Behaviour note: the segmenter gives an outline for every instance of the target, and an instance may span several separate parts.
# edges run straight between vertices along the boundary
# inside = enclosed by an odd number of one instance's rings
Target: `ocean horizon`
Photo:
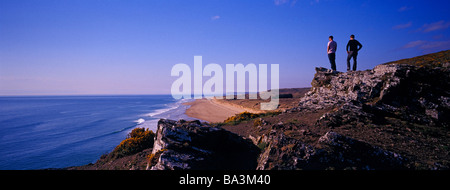
[[[170,95],[31,95],[29,96],[0,96],[0,170],[26,170],[54,168],[62,168],[83,165],[95,162],[100,156],[113,150],[126,136],[131,130],[137,127],[144,127],[156,132],[158,119],[162,118],[178,120],[183,119],[196,119],[185,116],[185,111],[189,106],[182,103],[192,101],[194,99],[186,99],[176,100]]]

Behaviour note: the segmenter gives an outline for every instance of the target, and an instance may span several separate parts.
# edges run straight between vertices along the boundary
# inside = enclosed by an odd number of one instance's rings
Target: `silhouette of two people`
[[[353,57],[353,65],[352,70],[356,72],[357,66],[357,58],[359,50],[362,48],[362,44],[359,41],[355,40],[355,36],[352,34],[350,37],[350,39],[347,44],[346,49],[348,55],[347,58],[347,71],[350,71],[350,61]],[[336,64],[335,60],[336,56],[337,44],[333,39],[334,38],[333,36],[329,36],[329,41],[327,47],[327,51],[329,60],[331,65],[331,69],[336,72]]]

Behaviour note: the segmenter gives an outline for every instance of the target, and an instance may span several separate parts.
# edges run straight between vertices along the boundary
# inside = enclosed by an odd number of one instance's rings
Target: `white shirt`
[[[334,41],[329,41],[327,46],[328,48],[328,54],[333,53],[335,53],[337,48],[337,43]]]

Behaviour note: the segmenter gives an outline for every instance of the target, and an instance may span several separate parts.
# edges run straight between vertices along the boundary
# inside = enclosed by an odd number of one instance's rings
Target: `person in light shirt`
[[[335,61],[336,55],[335,55],[337,47],[337,43],[332,39],[334,38],[333,36],[329,36],[329,41],[327,47],[327,51],[329,60],[331,65],[331,69],[334,71],[336,71],[336,63]]]

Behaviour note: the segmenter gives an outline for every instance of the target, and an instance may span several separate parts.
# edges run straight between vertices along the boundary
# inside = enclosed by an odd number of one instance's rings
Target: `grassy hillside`
[[[405,64],[422,67],[443,67],[445,63],[447,66],[450,62],[450,50],[446,50],[440,52],[424,55],[406,59],[403,59],[386,63],[384,64]]]

